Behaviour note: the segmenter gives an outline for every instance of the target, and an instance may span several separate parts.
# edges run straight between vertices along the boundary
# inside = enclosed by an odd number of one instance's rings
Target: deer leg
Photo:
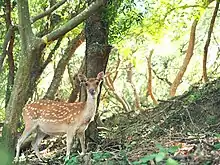
[[[41,157],[39,153],[39,146],[41,142],[46,135],[46,134],[41,131],[38,129],[37,132],[36,136],[34,141],[32,141],[32,146],[35,152],[37,157],[38,157],[39,160],[41,160]]]
[[[20,148],[23,143],[34,130],[36,129],[37,125],[35,126],[29,127],[25,127],[25,129],[23,133],[22,134],[22,135],[18,140],[16,148],[16,154],[15,161],[17,162],[19,159],[20,152]]]
[[[73,139],[73,138],[75,135],[75,131],[73,132],[68,132],[67,135],[67,140],[66,138],[67,142],[67,150],[66,154],[67,160],[69,159],[70,155],[71,146]]]
[[[85,148],[85,131],[81,132],[79,132],[77,133],[77,137],[78,137],[80,141],[81,147],[82,153],[81,151],[80,155],[85,155],[85,151],[86,153]]]

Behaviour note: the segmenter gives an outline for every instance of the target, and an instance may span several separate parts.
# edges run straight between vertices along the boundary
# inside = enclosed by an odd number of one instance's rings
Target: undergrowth
[[[82,158],[82,157],[76,155],[71,158],[70,160],[66,160],[65,163],[67,165],[79,165],[86,162],[84,161],[86,161],[92,164],[97,165],[102,165],[103,163],[106,165],[113,165],[117,164],[124,165],[130,164],[128,165],[139,165],[146,164],[150,161],[154,161],[156,164],[161,165],[159,164],[174,165],[179,165],[179,163],[171,157],[174,153],[178,151],[179,147],[180,146],[174,146],[167,148],[166,148],[159,144],[156,144],[156,148],[157,147],[159,151],[151,154],[145,155],[139,158],[139,160],[133,161],[129,161],[126,150],[122,150],[117,153],[115,152],[107,152],[109,151],[103,152],[92,152],[87,158],[83,159]],[[87,159],[89,158],[90,160]]]

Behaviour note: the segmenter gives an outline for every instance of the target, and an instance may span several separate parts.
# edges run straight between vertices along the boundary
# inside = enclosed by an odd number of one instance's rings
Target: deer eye
[[[99,81],[98,82],[97,80],[96,85],[99,85]]]
[[[85,86],[88,86],[88,84],[89,83],[85,82]]]

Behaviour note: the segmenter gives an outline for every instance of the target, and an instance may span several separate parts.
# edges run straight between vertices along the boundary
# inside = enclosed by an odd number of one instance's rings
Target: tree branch
[[[1,71],[3,66],[4,60],[6,56],[7,52],[7,48],[10,40],[13,33],[13,28],[14,27],[10,26],[7,32],[3,43],[2,48],[3,52],[2,50],[2,55],[0,57],[0,73]]]
[[[169,10],[168,10],[163,19],[164,21],[170,13],[178,9],[182,9],[193,8],[199,7],[197,8],[202,8],[206,9],[210,3],[211,3],[215,0],[209,0],[205,1],[205,4],[203,5],[187,5],[187,4],[180,6],[172,8]]]
[[[189,8],[196,8],[194,7],[203,8],[207,8],[205,6],[197,5],[184,5],[180,6],[172,8],[165,13],[163,20],[165,20],[171,12],[172,12],[178,9],[184,9],[182,10]]]
[[[41,74],[43,71],[52,60],[53,55],[55,52],[59,47],[63,38],[62,36],[60,39],[59,37],[59,39],[53,49],[52,49],[44,63],[42,65],[40,70]]]
[[[211,40],[211,36],[213,31],[214,26],[216,17],[218,12],[219,6],[219,1],[216,1],[216,5],[212,16],[209,28],[208,33],[207,39],[204,47],[203,64],[203,78],[204,82],[207,82],[208,80],[207,72],[207,68],[206,66],[207,62],[208,48]]]
[[[61,1],[57,3],[47,10],[34,17],[31,19],[31,23],[33,23],[42,18],[50,14],[64,4],[67,0],[61,0]]]
[[[77,48],[80,46],[85,39],[85,34],[83,30],[79,35],[70,41],[66,50],[65,49],[65,53],[59,61],[56,70],[55,68],[54,76],[49,88],[48,89],[44,98],[49,99],[54,99],[56,93],[62,79],[64,71],[65,71],[66,66]]]
[[[94,2],[90,5],[85,10],[80,13],[75,17],[73,18],[65,24],[59,28],[55,30],[43,37],[44,42],[47,44],[47,43],[55,40],[61,36],[65,34],[77,26],[91,15],[91,13],[95,12],[96,11],[103,5],[105,0],[96,0],[98,1]]]
[[[117,101],[119,101],[123,107],[123,108],[126,112],[130,112],[131,110],[130,106],[129,105],[123,96],[119,96],[121,95],[115,90],[113,82],[110,76],[110,74],[107,74],[105,78],[105,84],[107,85],[103,85],[110,90],[114,95]]]
[[[156,77],[160,80],[165,82],[166,83],[170,86],[173,84],[165,77],[164,78],[157,75],[157,73],[152,67],[152,71]]]

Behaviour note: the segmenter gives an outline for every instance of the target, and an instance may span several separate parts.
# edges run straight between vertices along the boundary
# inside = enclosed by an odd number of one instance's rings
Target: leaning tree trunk
[[[55,70],[53,78],[49,88],[48,89],[44,97],[44,99],[49,99],[53,100],[57,91],[62,80],[63,75],[66,68],[66,66],[74,53],[79,46],[83,43],[85,38],[84,33],[84,31],[83,30],[80,34],[69,42],[64,54],[58,63],[57,68]]]
[[[110,47],[108,44],[108,24],[106,20],[104,20],[104,14],[105,7],[103,7],[103,8],[90,16],[86,21],[85,27],[86,45],[86,63],[85,61],[86,69],[86,76],[89,77],[96,77],[97,73],[101,71],[105,71],[110,51]],[[98,139],[98,133],[96,120],[92,122],[87,130],[87,134],[89,134],[89,136],[93,141],[97,141]],[[101,97],[98,97],[97,106],[98,109],[99,99]],[[92,3],[92,0],[89,0],[89,3]]]
[[[204,47],[203,63],[203,81],[206,82],[208,81],[207,70],[206,63],[207,65],[207,60],[208,48],[211,40],[211,36],[213,31],[214,26],[216,17],[218,12],[219,6],[219,1],[216,1],[216,4],[212,17],[209,28],[208,33],[207,39]]]
[[[198,19],[195,19],[193,22],[191,29],[189,43],[186,55],[182,65],[176,77],[171,86],[170,91],[170,96],[175,96],[177,88],[178,87],[183,76],[185,72],[190,61],[193,54],[193,53],[195,42],[196,27],[198,22]]]
[[[148,83],[147,87],[148,85],[147,90],[147,92],[150,96],[154,104],[155,105],[159,104],[158,103],[155,97],[154,96],[152,88],[152,68],[151,64],[152,66],[151,62],[152,56],[154,52],[154,50],[153,48],[150,52],[149,56],[147,58],[148,75],[148,81],[147,85]]]

